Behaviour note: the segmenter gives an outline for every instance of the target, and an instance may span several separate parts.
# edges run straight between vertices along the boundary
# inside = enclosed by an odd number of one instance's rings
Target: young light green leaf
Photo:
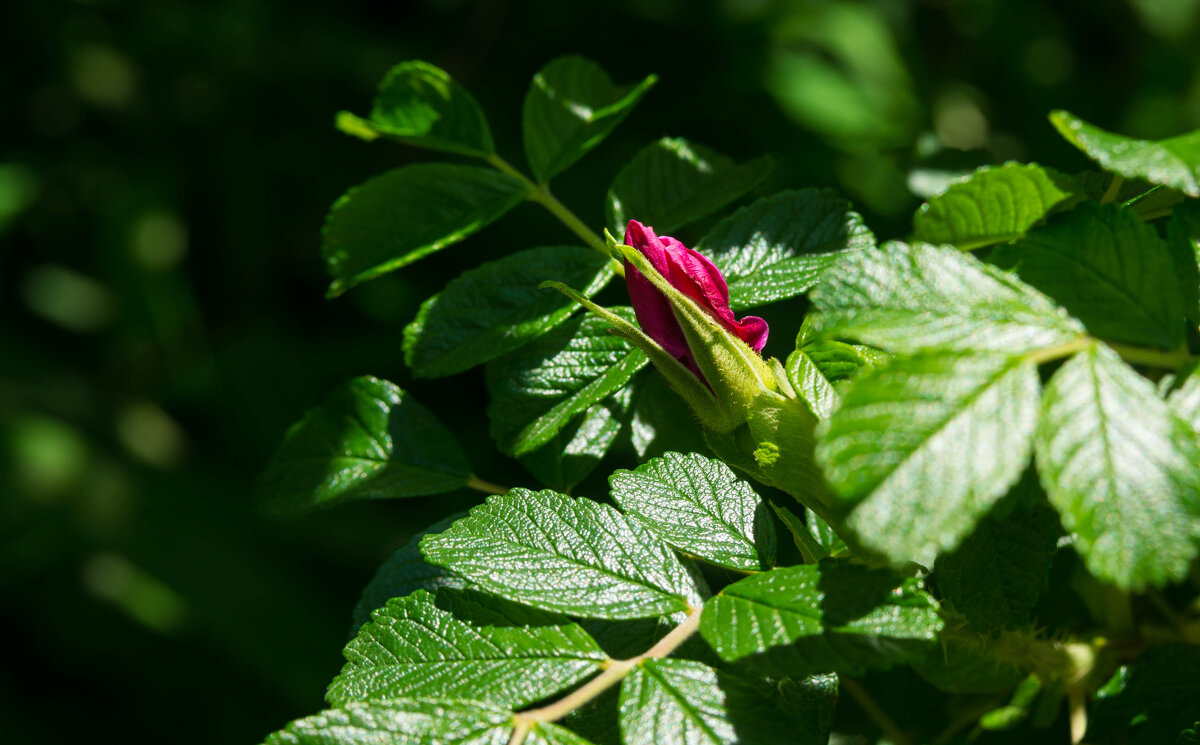
[[[1002,268],[1015,270],[1022,279],[1053,298],[1097,336],[1114,341],[1174,348],[1183,341],[1185,311],[1171,251],[1155,231],[1127,210],[1107,205],[1084,204],[1031,233],[1023,240],[995,249],[988,261]]]
[[[1200,197],[1200,130],[1163,140],[1151,141],[1127,137],[1106,131],[1087,123],[1066,111],[1058,110],[1050,113],[1050,120],[1063,137],[1090,157],[1106,170],[1117,173],[1127,178],[1143,178],[1152,183],[1176,188],[1193,197]]]
[[[1048,298],[1015,277],[954,248],[892,242],[879,249],[852,253],[833,267],[811,294],[814,306],[821,314],[814,319],[814,328],[826,334],[844,336],[897,353],[915,353],[923,351],[992,351],[1016,354],[1074,341],[1083,335],[1085,329]]]
[[[723,273],[729,285],[731,307],[738,310],[774,302],[806,292],[814,286],[826,270],[844,255],[875,247],[875,237],[849,203],[831,189],[804,189],[782,192],[757,201],[739,210],[712,229],[700,242],[698,250],[708,255]]]
[[[380,84],[370,115],[364,122],[374,133],[391,137],[408,144],[483,158],[489,157],[494,151],[493,140],[483,112],[470,93],[453,81],[445,71],[427,62],[413,60],[400,63],[391,69]]]
[[[523,140],[529,163],[538,182],[545,182],[571,165],[607,136],[631,111],[655,82],[657,77],[650,75],[635,86],[625,87],[616,86],[606,72],[591,60],[576,56],[565,56],[553,60],[534,76],[524,101],[523,112]]]
[[[983,519],[955,551],[940,556],[936,562],[935,575],[943,597],[951,602],[980,631],[989,632],[1020,627],[1028,623],[1033,609],[1046,586],[1061,530],[1056,514],[1049,506],[1035,476],[1023,479],[1005,499]]]
[[[1174,414],[1189,424],[1200,435],[1200,367],[1193,367],[1168,397],[1168,406]]]
[[[297,512],[348,500],[425,496],[463,487],[471,476],[471,467],[451,433],[409,394],[389,382],[370,377],[357,377],[336,388],[321,406],[313,409],[289,429],[256,487],[269,509],[282,512]]]
[[[633,386],[627,386],[579,414],[544,445],[532,452],[518,457],[521,464],[545,486],[560,492],[568,493],[591,473],[615,443],[629,421],[633,392]]]
[[[891,359],[891,355],[869,346],[848,344],[840,341],[820,339],[805,343],[798,339],[797,349],[788,357],[785,368],[790,382],[798,395],[808,404],[814,415],[821,419],[828,418],[840,403],[839,389],[860,374],[886,365]],[[801,337],[806,333],[802,327]]]
[[[487,370],[487,384],[491,399],[488,409],[492,435],[503,452],[517,456],[532,452],[548,442],[577,415],[622,388],[647,361],[645,355],[623,339],[608,332],[608,323],[601,318],[584,316],[557,327],[520,351],[489,363]],[[629,308],[619,308],[614,311],[631,321],[633,316]]]
[[[524,250],[498,260],[485,263],[460,275],[422,305],[415,319],[404,331],[405,362],[421,377],[438,377],[458,373],[520,347],[545,333],[566,319],[579,306],[561,294],[539,290],[538,285],[549,278],[564,281],[589,296],[600,290],[613,276],[612,263],[593,250],[571,246],[547,246]]]
[[[977,170],[966,179],[952,185],[942,194],[932,199],[920,208],[913,218],[913,241],[939,244],[952,244],[962,250],[970,250],[1018,239],[1052,213],[1068,208],[1083,198],[1082,187],[1063,174],[1034,164],[1007,163],[1001,166],[986,166]]]
[[[773,162],[767,155],[739,165],[729,158],[708,148],[681,138],[664,138],[639,151],[620,171],[609,188],[607,198],[607,222],[615,234],[621,235],[631,218],[653,227],[661,235],[714,212],[745,194],[763,181],[773,167]]]
[[[506,745],[513,729],[513,712],[490,704],[467,701],[446,701],[434,699],[402,699],[393,701],[370,703],[354,703],[295,721],[266,739],[262,745],[377,745],[385,742],[389,745],[427,745],[434,742],[444,745]]]
[[[384,606],[389,599],[406,596],[420,590],[433,592],[442,587],[459,589],[466,585],[464,580],[448,570],[428,563],[421,554],[418,547],[420,539],[426,535],[439,533],[447,529],[455,521],[465,516],[466,512],[459,512],[438,522],[417,534],[390,555],[379,568],[364,589],[360,598],[353,611],[351,631],[356,632],[361,625],[369,621],[372,612]]]
[[[612,497],[622,510],[640,520],[671,545],[685,553],[715,564],[739,570],[756,571],[773,566],[776,547],[775,530],[764,503],[747,482],[740,479],[723,462],[695,454],[668,453],[639,466],[635,471],[617,470],[609,479]]]
[[[489,168],[433,163],[406,166],[383,173],[350,190],[333,204],[324,224],[322,250],[328,271],[334,278],[327,295],[333,297],[362,282],[400,268],[467,237],[503,215],[527,197],[527,185]]]
[[[769,689],[695,661],[669,658],[647,660],[639,664],[622,683],[619,706],[621,729],[625,743],[653,743],[657,745],[722,745],[733,743],[744,745],[778,745],[782,743],[816,742],[818,732],[795,731],[785,712],[775,705]]]
[[[1075,547],[1094,576],[1123,588],[1136,590],[1161,585],[1185,576],[1200,544],[1200,447],[1193,429],[1168,409],[1151,384],[1123,363],[1113,350],[1095,344],[1060,367],[1046,387],[1036,439],[1037,464],[1041,480],[1066,529],[1075,535]]]
[[[780,568],[750,576],[725,588],[704,606],[700,633],[725,661],[744,660],[770,673],[790,676],[833,671],[853,675],[907,661],[927,651],[942,625],[934,602],[915,579],[903,579],[891,572],[829,560],[817,564]]]
[[[425,537],[420,546],[428,561],[448,568],[485,589],[506,598],[538,607],[578,616],[618,620],[666,615],[700,605],[701,593],[691,574],[664,542],[637,521],[625,517],[611,507],[586,499],[574,499],[549,491],[533,492],[516,488],[507,495],[491,497],[444,533]]]
[[[898,563],[911,560],[930,568],[939,551],[952,550],[1019,477],[1029,461],[1038,413],[1039,384],[1035,362],[1002,355],[925,355],[896,361],[859,379],[847,392],[839,409],[820,426],[817,456],[829,482],[844,504],[854,508],[846,522],[862,542]]]
[[[583,629],[561,617],[547,617],[532,625],[526,617],[510,623],[498,618],[484,624],[470,623],[444,607],[423,590],[407,597],[393,599],[373,615],[344,650],[346,664],[327,690],[327,701],[336,706],[353,702],[425,697],[476,700],[507,707],[523,707],[563,691],[601,669],[608,657]]]

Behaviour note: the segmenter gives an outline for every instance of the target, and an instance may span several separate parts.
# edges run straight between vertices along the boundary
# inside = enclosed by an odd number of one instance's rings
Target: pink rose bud
[[[730,308],[728,286],[722,274],[708,258],[669,236],[658,237],[652,229],[632,219],[627,226],[624,243],[638,250],[659,273],[678,291],[695,302],[725,329],[759,354],[767,341],[768,325],[762,318],[751,316],[738,320]],[[630,263],[625,261],[625,274],[629,295],[640,326],[647,335],[699,377],[704,377],[688,344],[686,335],[668,300],[658,288]]]

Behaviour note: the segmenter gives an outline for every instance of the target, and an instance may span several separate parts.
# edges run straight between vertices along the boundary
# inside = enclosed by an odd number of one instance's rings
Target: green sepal
[[[681,363],[667,352],[640,329],[606,308],[600,306],[561,282],[545,281],[538,286],[543,289],[554,289],[570,297],[590,312],[608,322],[612,327],[612,331],[643,351],[675,391],[682,396],[706,429],[728,432],[741,422],[729,422],[722,405],[705,384]]]
[[[694,301],[672,286],[639,251],[631,247],[622,245],[616,247],[626,261],[638,270],[661,292],[669,303],[683,331],[693,358],[717,399],[728,413],[730,427],[724,431],[730,431],[748,417],[758,395],[765,391],[777,392],[779,389],[775,374],[768,363],[746,343],[728,331]]]

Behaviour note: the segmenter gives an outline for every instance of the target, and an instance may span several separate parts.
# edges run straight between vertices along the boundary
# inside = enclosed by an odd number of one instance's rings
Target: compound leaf
[[[576,56],[564,56],[551,61],[534,76],[524,101],[523,112],[523,140],[530,167],[539,182],[545,182],[571,165],[606,137],[631,111],[655,82],[657,77],[650,75],[634,87],[616,86],[606,72],[591,60]]]
[[[1185,312],[1175,261],[1169,248],[1156,232],[1128,210],[1103,205],[1085,204],[1030,233],[1024,240],[995,249],[988,261],[1002,268],[1015,270],[1021,279],[1049,295],[1097,336],[1114,341],[1174,348],[1183,341]]]
[[[1096,127],[1063,110],[1050,113],[1050,120],[1062,136],[1105,169],[1128,178],[1142,178],[1150,182],[1175,188],[1193,197],[1200,197],[1200,130],[1163,140],[1151,141],[1122,136]]]
[[[373,615],[344,650],[346,664],[327,690],[327,700],[335,706],[352,702],[424,697],[477,700],[508,707],[522,707],[553,695],[599,671],[607,656],[583,629],[561,617],[511,620],[492,618],[485,624],[472,624],[442,606],[423,590],[412,595],[393,599]]]
[[[857,380],[844,396],[841,407],[820,427],[817,456],[832,487],[846,507],[854,507],[847,522],[862,542],[898,563],[911,560],[931,568],[938,552],[954,548],[975,524],[1018,479],[1029,461],[1038,413],[1039,380],[1034,362],[1001,355],[925,355],[897,360]]]
[[[463,239],[497,219],[525,199],[528,187],[522,182],[489,168],[435,163],[406,166],[383,173],[350,190],[333,204],[323,227],[322,255],[333,281],[327,294],[333,297],[360,283],[405,266],[427,255]]]
[[[339,120],[341,128],[362,136],[358,129],[363,127],[374,136],[384,135],[408,144],[487,159],[494,151],[493,139],[483,112],[471,94],[452,80],[445,71],[427,62],[412,60],[398,64],[389,71],[380,84],[369,117],[364,120],[355,117],[350,121]],[[341,117],[353,116],[342,113]]]
[[[1016,354],[1079,339],[1084,328],[1044,295],[1012,275],[950,247],[892,242],[879,249],[855,252],[836,264],[811,294],[814,306],[820,313],[814,320],[814,328],[828,335],[840,335],[897,353],[915,353],[927,350],[948,351],[993,351]]]
[[[772,674],[791,676],[833,671],[853,675],[914,659],[928,650],[942,625],[934,602],[914,578],[902,579],[893,572],[828,560],[816,564],[779,568],[745,578],[725,588],[705,605],[701,622],[701,634],[725,661],[746,660]]]
[[[723,273],[729,285],[731,308],[741,309],[762,305],[798,295],[812,288],[828,268],[844,255],[875,247],[874,236],[848,202],[831,189],[804,189],[782,192],[757,201],[739,210],[716,226],[701,240],[698,249],[710,257]]]
[[[589,315],[564,323],[514,354],[492,361],[487,368],[487,384],[491,399],[488,408],[492,435],[503,452],[516,456],[532,452],[548,442],[579,414],[622,388],[647,361],[645,355],[622,338],[609,333],[609,325],[604,319]],[[628,319],[634,319],[630,308],[615,308],[614,312]]]
[[[913,217],[913,241],[940,244],[952,244],[962,250],[970,250],[1018,239],[1028,230],[1054,212],[1067,208],[1083,198],[1082,188],[1064,175],[1034,164],[1007,163],[1001,166],[986,166],[977,170],[966,179],[952,185],[943,193],[923,205]]]
[[[662,235],[714,212],[745,194],[764,180],[773,167],[773,161],[765,156],[738,165],[731,159],[708,148],[681,138],[664,138],[640,150],[620,171],[609,188],[607,198],[607,222],[616,234],[622,234],[631,217],[651,226]]]
[[[754,571],[769,568],[774,562],[776,543],[775,530],[764,503],[746,481],[740,480],[724,462],[695,454],[667,453],[640,466],[634,471],[618,470],[609,478],[613,499],[626,513],[639,519],[669,544],[689,555],[732,569]]]
[[[688,570],[668,546],[643,525],[608,506],[588,499],[574,499],[549,491],[532,492],[516,488],[505,496],[492,496],[445,532],[424,538],[420,547],[429,561],[448,568],[486,590],[506,598],[548,610],[580,616],[616,620],[668,615],[700,604],[700,591]]]
[[[601,289],[613,276],[610,261],[593,250],[572,246],[546,246],[525,250],[469,270],[450,282],[443,290],[423,303],[415,319],[404,331],[405,362],[421,377],[438,377],[458,373],[520,347],[545,333],[566,319],[579,306],[563,294],[537,289],[541,282],[550,279],[562,280],[589,296]]]
[[[367,376],[350,380],[335,389],[321,406],[313,409],[289,429],[258,483],[258,493],[271,510],[294,513],[347,500],[423,496],[452,490],[466,485],[471,476],[471,467],[451,433],[409,394],[390,382]]]
[[[1171,412],[1157,395],[1151,383],[1124,364],[1112,349],[1096,344],[1075,356],[1059,369],[1046,386],[1036,438],[1037,469],[1050,500],[1060,514],[1064,527],[1075,536],[1075,547],[1094,576],[1125,589],[1141,590],[1149,585],[1159,586],[1184,576],[1197,552],[1200,528],[1200,446],[1189,424]]]

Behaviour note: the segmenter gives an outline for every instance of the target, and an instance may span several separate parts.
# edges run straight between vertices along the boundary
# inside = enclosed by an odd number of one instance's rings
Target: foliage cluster
[[[364,140],[388,139],[466,157],[467,163],[422,163],[388,171],[347,192],[330,210],[322,237],[332,296],[444,249],[527,201],[541,205],[577,235],[579,246],[537,245],[470,268],[426,301],[404,335],[405,360],[418,377],[443,377],[485,365],[492,438],[545,488],[508,490],[479,479],[451,431],[399,386],[368,376],[348,381],[289,431],[259,485],[266,505],[290,513],[350,500],[420,496],[469,487],[494,494],[468,514],[434,526],[390,557],[364,592],[343,669],[326,692],[331,709],[288,725],[268,743],[616,743],[824,742],[854,734],[893,742],[1192,742],[1200,710],[1197,554],[1200,550],[1200,378],[1191,349],[1200,345],[1200,131],[1156,142],[1121,137],[1059,110],[1050,122],[1098,167],[1072,176],[1034,163],[984,167],[944,187],[916,212],[909,241],[879,244],[849,202],[823,188],[783,191],[726,211],[768,176],[770,158],[736,162],[707,147],[671,136],[650,144],[617,172],[605,198],[610,230],[633,217],[663,232],[708,221],[699,249],[721,267],[737,310],[805,299],[810,305],[779,381],[815,424],[779,426],[779,411],[755,407],[738,430],[697,436],[697,425],[637,348],[610,332],[605,317],[580,316],[571,297],[538,289],[551,281],[596,298],[622,269],[603,240],[551,194],[549,182],[600,143],[635,107],[656,79],[622,87],[584,57],[563,57],[535,74],[522,109],[528,176],[497,155],[486,117],[469,93],[432,64],[406,61],[387,73],[368,116],[340,113],[339,128]],[[871,674],[905,670],[930,688],[922,720],[898,724]],[[568,495],[624,439],[646,462],[610,476],[611,503]],[[608,318],[632,320],[631,310],[616,306]]]

